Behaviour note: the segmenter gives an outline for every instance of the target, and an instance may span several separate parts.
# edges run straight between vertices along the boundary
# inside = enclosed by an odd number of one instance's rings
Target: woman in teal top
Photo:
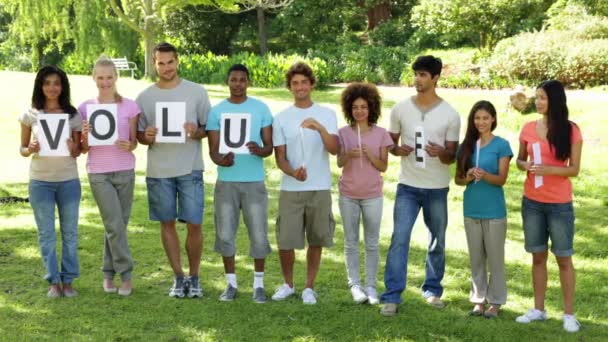
[[[472,108],[469,115],[466,134],[458,152],[455,182],[459,185],[466,185],[463,204],[464,221],[472,273],[470,299],[475,305],[470,314],[490,318],[496,317],[501,305],[505,304],[507,295],[504,256],[504,247],[507,227],[505,198],[502,186],[505,184],[508,174],[510,160],[513,154],[508,141],[491,133],[497,126],[496,110],[489,101],[478,101]],[[485,265],[489,265],[489,278]],[[486,303],[490,304],[489,309],[484,308]]]

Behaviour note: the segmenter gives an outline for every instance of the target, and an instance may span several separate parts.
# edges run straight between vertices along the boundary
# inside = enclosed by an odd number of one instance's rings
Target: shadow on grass
[[[507,262],[509,300],[498,320],[488,320],[468,317],[469,265],[467,252],[448,249],[445,282],[447,307],[440,311],[426,305],[420,295],[419,287],[424,280],[425,240],[414,241],[410,250],[408,286],[403,295],[404,302],[397,317],[387,319],[379,315],[375,306],[353,304],[347,287],[343,255],[343,232],[340,224],[336,230],[335,247],[325,250],[316,288],[319,295],[319,304],[305,307],[297,296],[282,302],[271,302],[261,305],[252,302],[253,261],[248,257],[248,242],[246,229],[241,224],[237,239],[237,271],[239,278],[239,297],[232,303],[218,302],[218,297],[225,285],[221,256],[213,251],[213,184],[205,184],[204,248],[201,269],[201,279],[206,294],[199,300],[177,300],[166,296],[171,283],[171,271],[160,242],[158,223],[148,221],[146,189],[140,181],[136,185],[133,211],[129,231],[130,244],[135,263],[134,275],[135,293],[127,298],[105,294],[101,289],[102,275],[100,271],[103,240],[103,227],[87,185],[83,181],[83,199],[81,207],[80,244],[81,277],[74,283],[82,295],[71,299],[50,300],[43,296],[46,291],[37,244],[36,231],[29,206],[16,203],[0,213],[0,220],[19,222],[30,220],[28,224],[14,223],[0,229],[0,264],[2,268],[0,314],[3,318],[0,329],[17,338],[16,332],[35,338],[56,338],[115,340],[161,339],[166,340],[203,339],[220,340],[389,340],[400,339],[423,340],[467,340],[568,339],[599,340],[605,334],[606,314],[598,310],[597,298],[607,298],[605,267],[599,252],[587,251],[581,244],[589,244],[601,251],[607,242],[602,228],[606,226],[606,217],[598,217],[596,211],[601,209],[588,204],[577,209],[578,224],[581,228],[577,233],[576,247],[583,262],[589,264],[579,271],[577,296],[578,312],[584,327],[578,335],[563,335],[558,314],[561,308],[559,285],[556,281],[555,265],[550,265],[552,281],[547,295],[547,306],[553,318],[547,322],[525,326],[515,323],[514,318],[522,312],[522,297],[529,304],[532,294],[528,263]],[[274,250],[267,260],[265,283],[268,292],[283,283],[275,244],[274,219],[277,209],[279,185],[276,177],[266,185],[269,192],[269,238]],[[295,285],[299,293],[305,280],[305,254],[299,250],[295,266]],[[382,273],[389,242],[388,235],[381,238],[381,263],[378,288],[383,290]],[[510,229],[508,240],[516,239],[519,246],[521,232]],[[178,231],[183,244],[186,227],[179,224]],[[14,185],[16,192],[27,192],[27,185]],[[67,312],[71,318],[63,324],[57,317],[64,317]],[[340,222],[338,209],[334,208],[336,219]],[[386,200],[385,206],[392,206],[392,200]],[[512,211],[519,210],[514,203]]]

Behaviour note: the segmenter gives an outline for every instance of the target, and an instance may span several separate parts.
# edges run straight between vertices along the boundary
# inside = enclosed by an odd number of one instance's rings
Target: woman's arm
[[[21,123],[21,137],[20,154],[25,157],[29,157],[31,154],[39,152],[40,148],[39,143],[35,140],[31,140],[31,127]]]
[[[488,173],[481,169],[477,169],[480,171],[479,175],[479,179],[484,179],[487,183],[499,186],[503,186],[506,182],[508,175],[509,169],[509,165],[511,157],[507,156],[499,159],[499,169],[497,174]]]

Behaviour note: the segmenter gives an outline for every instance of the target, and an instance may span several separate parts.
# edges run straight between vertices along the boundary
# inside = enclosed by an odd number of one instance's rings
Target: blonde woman
[[[105,228],[103,262],[103,288],[106,293],[117,293],[124,296],[130,295],[132,291],[132,284],[131,280],[133,263],[127,239],[127,227],[130,215],[133,198],[135,174],[135,157],[132,151],[137,147],[136,130],[140,109],[136,103],[119,95],[116,89],[117,73],[116,67],[109,58],[102,56],[97,60],[93,69],[93,78],[98,89],[98,95],[94,98],[83,102],[78,109],[83,120],[82,153],[88,153],[87,164],[87,169],[91,190],[97,204]],[[116,104],[117,116],[116,128],[118,132],[118,139],[113,145],[103,146],[89,146],[89,137],[93,126],[89,123],[90,111],[89,104]],[[115,287],[114,278],[115,274],[119,274],[122,282],[120,288]]]

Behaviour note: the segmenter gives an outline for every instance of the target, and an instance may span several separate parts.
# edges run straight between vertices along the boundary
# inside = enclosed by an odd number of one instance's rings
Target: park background
[[[225,286],[220,256],[213,252],[213,187],[217,174],[204,141],[205,187],[204,249],[201,272],[205,296],[200,300],[176,300],[166,296],[172,277],[160,240],[158,225],[148,220],[145,184],[145,146],[138,146],[136,188],[129,237],[135,263],[134,294],[126,299],[102,293],[100,269],[104,230],[86,179],[85,155],[78,159],[83,191],[80,226],[81,277],[74,283],[82,295],[74,299],[47,300],[33,214],[28,204],[0,204],[0,340],[286,340],[310,341],[349,340],[608,340],[607,198],[608,109],[608,2],[603,0],[367,0],[319,1],[91,0],[0,0],[0,101],[3,107],[0,123],[5,141],[0,149],[0,196],[27,196],[29,159],[19,156],[19,113],[29,106],[35,70],[46,63],[61,65],[70,75],[74,105],[96,95],[96,88],[89,74],[93,62],[101,53],[134,61],[139,67],[134,80],[125,73],[117,85],[121,94],[132,99],[154,79],[148,52],[157,41],[166,40],[179,47],[181,76],[205,85],[214,104],[229,95],[222,83],[231,63],[245,63],[251,68],[253,85],[248,94],[264,99],[275,114],[290,104],[291,96],[284,86],[284,72],[295,59],[309,61],[320,79],[312,99],[332,107],[340,119],[339,97],[345,83],[362,80],[381,84],[384,115],[379,125],[388,127],[388,110],[398,101],[413,94],[410,64],[417,55],[431,53],[441,57],[445,63],[438,93],[460,112],[464,130],[469,109],[477,99],[491,100],[500,112],[496,134],[508,139],[515,152],[521,124],[539,117],[535,114],[523,115],[509,106],[510,89],[520,84],[529,96],[539,81],[555,77],[566,84],[571,118],[580,125],[584,138],[581,174],[573,180],[577,221],[574,264],[577,269],[576,313],[584,328],[577,334],[566,334],[561,327],[561,297],[556,262],[549,261],[548,322],[528,325],[516,324],[513,319],[533,305],[530,275],[530,256],[524,251],[519,210],[524,176],[513,164],[506,188],[509,221],[506,248],[509,299],[499,320],[468,318],[469,267],[462,217],[462,187],[450,184],[445,296],[448,306],[439,312],[425,304],[418,291],[424,277],[426,228],[418,221],[413,234],[407,288],[400,314],[392,319],[381,317],[376,306],[353,304],[345,280],[341,221],[337,204],[337,186],[333,186],[334,212],[338,224],[333,248],[325,250],[316,288],[320,304],[306,307],[295,297],[286,303],[254,304],[250,298],[253,272],[244,225],[239,231],[237,263],[240,295],[234,303],[220,303],[217,298]],[[282,283],[274,235],[280,175],[272,157],[265,160],[270,201],[269,228],[274,252],[268,258],[265,285],[269,292]],[[385,179],[385,202],[381,238],[381,271],[392,231],[392,210],[400,162],[391,156]],[[304,254],[299,252],[296,267],[296,289],[301,292],[304,273]],[[340,173],[332,157],[332,171],[335,185]],[[380,271],[378,289],[384,289]]]

